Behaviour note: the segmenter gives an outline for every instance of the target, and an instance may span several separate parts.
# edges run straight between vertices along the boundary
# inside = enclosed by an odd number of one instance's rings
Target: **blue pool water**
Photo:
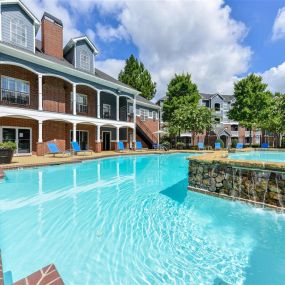
[[[251,152],[243,152],[233,153],[229,154],[229,158],[233,159],[248,160],[262,161],[269,162],[281,162],[285,163],[285,152],[271,151],[253,151]]]
[[[8,171],[6,179],[0,183],[0,247],[2,251],[4,271],[11,271],[15,281],[48,264],[55,263],[66,284],[84,285],[135,284],[164,284],[211,285],[215,284],[280,285],[285,283],[285,219],[284,215],[256,208],[237,202],[233,202],[187,191],[187,175],[188,163],[185,159],[187,154],[168,154],[166,155],[132,156],[99,160],[70,165]]]

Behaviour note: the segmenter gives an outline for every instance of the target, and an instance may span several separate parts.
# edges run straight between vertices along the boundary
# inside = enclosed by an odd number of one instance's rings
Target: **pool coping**
[[[190,161],[196,161],[201,163],[210,164],[219,164],[232,167],[257,169],[266,171],[268,170],[278,172],[285,172],[285,162],[267,162],[252,160],[230,159],[228,156],[229,153],[232,153],[232,149],[228,151],[223,150],[219,151],[216,151],[212,153],[202,154],[202,155],[186,158]],[[279,152],[277,151],[284,152],[284,149],[266,149],[248,148],[243,150],[235,150],[235,153],[241,152],[260,151],[274,151]]]

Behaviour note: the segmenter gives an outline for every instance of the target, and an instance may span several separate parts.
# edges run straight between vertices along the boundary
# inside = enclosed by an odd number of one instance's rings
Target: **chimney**
[[[44,53],[48,55],[53,56],[59,59],[63,59],[63,26],[62,21],[49,14],[45,12],[43,16],[41,21],[42,41],[42,49]]]

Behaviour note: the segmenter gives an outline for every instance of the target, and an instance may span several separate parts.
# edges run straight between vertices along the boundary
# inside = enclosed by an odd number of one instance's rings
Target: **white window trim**
[[[107,107],[108,106],[109,111],[109,115],[111,118],[112,114],[112,109],[110,104],[103,103],[102,109],[103,115],[103,119],[104,117],[104,106]]]
[[[17,43],[19,42],[15,42],[11,39],[13,38],[12,33],[13,35],[12,27],[13,21],[18,21],[18,24],[20,20],[16,18],[11,18],[10,21],[10,39],[11,43],[12,43],[18,46],[23,47],[27,47],[27,27],[23,22],[23,25],[22,25],[25,30],[25,38],[24,36],[25,41],[24,45]]]
[[[84,70],[90,71],[90,57],[86,51],[82,50],[80,52],[80,68]],[[82,56],[83,58],[83,56],[86,57],[86,62],[83,64]],[[86,63],[86,67],[85,65]]]

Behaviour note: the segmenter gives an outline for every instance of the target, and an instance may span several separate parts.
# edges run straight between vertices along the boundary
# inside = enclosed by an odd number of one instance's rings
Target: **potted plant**
[[[2,142],[4,143],[0,143],[0,164],[6,164],[11,163],[14,151],[16,150],[16,144],[13,142]]]

